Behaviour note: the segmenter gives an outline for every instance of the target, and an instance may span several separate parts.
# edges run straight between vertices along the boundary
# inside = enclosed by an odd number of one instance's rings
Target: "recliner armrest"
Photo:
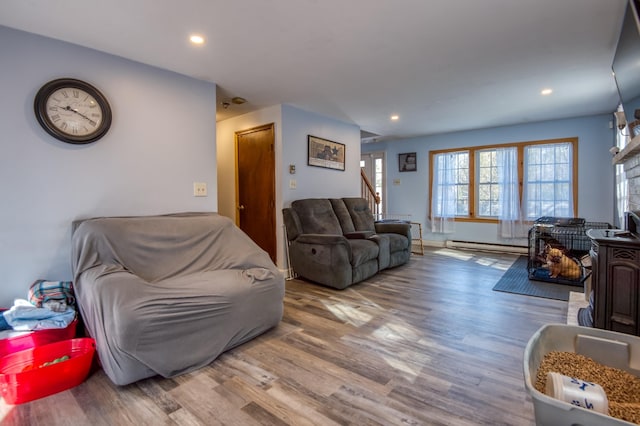
[[[411,223],[399,221],[395,222],[386,221],[384,222],[376,222],[374,225],[377,233],[394,233],[406,236],[411,240]]]
[[[354,231],[356,232],[345,233],[344,236],[348,239],[366,239],[370,238],[375,235],[375,231]]]

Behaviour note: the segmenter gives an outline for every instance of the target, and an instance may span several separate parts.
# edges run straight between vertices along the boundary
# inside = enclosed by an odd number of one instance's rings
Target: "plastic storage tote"
[[[65,328],[59,329],[48,329],[32,331],[4,331],[1,336],[7,337],[0,337],[0,357],[11,353],[30,348],[60,341],[72,339],[76,336],[76,331],[78,320],[76,319]]]
[[[640,376],[640,337],[601,329],[557,324],[550,324],[542,327],[531,337],[526,347],[524,355],[524,372],[525,386],[533,400],[536,425],[560,426],[567,425],[593,426],[630,425],[634,424],[607,415],[575,406],[568,403],[551,397],[535,389],[536,375],[540,364],[546,354],[553,351],[571,352],[586,356],[603,365],[620,369],[628,372],[636,376]]]
[[[0,392],[6,403],[11,404],[18,404],[27,402],[69,389],[83,382],[88,376],[95,351],[95,341],[91,338],[79,338],[52,343],[16,352],[0,358]],[[66,356],[70,357],[63,361],[52,363],[51,362]]]

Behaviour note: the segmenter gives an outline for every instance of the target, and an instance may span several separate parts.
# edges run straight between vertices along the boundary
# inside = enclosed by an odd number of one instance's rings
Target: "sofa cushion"
[[[332,206],[341,226],[343,234],[351,234],[356,232],[352,218],[347,207],[342,199],[330,199]]]
[[[356,231],[375,231],[374,218],[366,200],[358,197],[359,198],[343,198],[344,203],[352,219],[354,227]]]
[[[398,234],[390,233],[386,233],[381,235],[383,235],[389,239],[389,249],[390,253],[393,253],[399,251],[405,250],[409,248],[408,240],[405,236]]]
[[[297,214],[302,228],[302,232],[306,234],[332,234],[343,235],[342,229],[329,199],[305,199],[292,202],[291,207]]]

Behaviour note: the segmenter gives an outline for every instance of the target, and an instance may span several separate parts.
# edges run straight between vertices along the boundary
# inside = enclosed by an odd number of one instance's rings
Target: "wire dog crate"
[[[581,218],[571,218],[541,217],[535,221],[528,233],[528,269],[529,279],[570,285],[581,286],[590,273],[590,269],[583,264],[583,259],[587,260],[591,243],[585,232],[589,229],[611,229],[611,224],[600,222],[588,222]]]

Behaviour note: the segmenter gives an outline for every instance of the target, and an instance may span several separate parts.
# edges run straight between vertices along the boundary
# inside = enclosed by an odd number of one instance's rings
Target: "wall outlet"
[[[399,179],[393,179],[393,185],[396,186],[400,185],[401,184],[401,180]]]
[[[202,182],[194,182],[193,185],[193,195],[196,197],[206,197],[207,195],[207,187],[206,183]]]

